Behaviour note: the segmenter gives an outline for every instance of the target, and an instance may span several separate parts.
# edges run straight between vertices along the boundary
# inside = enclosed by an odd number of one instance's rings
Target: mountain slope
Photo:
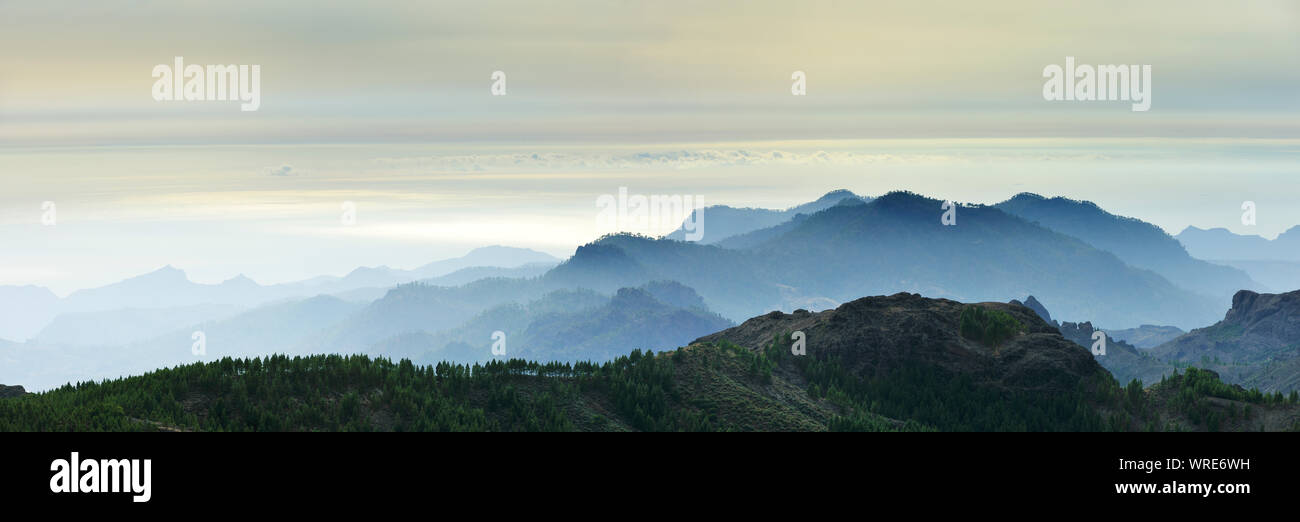
[[[1153,355],[1163,359],[1215,370],[1225,381],[1258,388],[1265,392],[1287,392],[1300,389],[1300,291],[1278,294],[1262,294],[1243,290],[1233,297],[1233,305],[1222,321],[1208,327],[1197,329],[1150,350]]]
[[[154,309],[212,304],[251,305],[270,299],[271,295],[266,288],[241,275],[216,285],[191,282],[184,271],[168,265],[152,272],[100,287],[75,291],[61,301],[58,308],[63,313],[73,313],[125,309]]]
[[[1055,304],[1057,316],[1081,318],[1117,325],[1148,323],[1187,325],[1208,324],[1221,312],[1215,301],[1181,290],[1154,273],[1131,268],[1112,254],[1096,249],[1079,240],[1040,227],[989,206],[960,207],[955,227],[940,224],[941,202],[909,193],[890,193],[865,205],[833,207],[815,214],[790,231],[749,250],[769,263],[786,268],[777,280],[802,292],[842,301],[853,296],[905,291],[966,301],[1005,300],[1031,293]]]
[[[750,253],[726,249],[716,246],[628,235],[613,235],[580,247],[574,255],[541,278],[542,284],[551,289],[570,288],[587,288],[610,294],[623,287],[637,287],[655,281],[676,281],[695,290],[705,301],[709,308],[729,318],[742,318],[783,306],[780,284],[775,282],[763,260]]]
[[[1114,337],[1108,332],[1102,332],[1106,337],[1106,351],[1104,355],[1095,355],[1094,358],[1122,384],[1135,380],[1148,384],[1158,381],[1164,377],[1173,375],[1177,370],[1175,366],[1155,357],[1148,351],[1140,350],[1128,343]],[[1065,322],[1059,324],[1058,328],[1062,336],[1083,347],[1090,350],[1095,342],[1093,338],[1095,330],[1090,322],[1075,323]]]
[[[1071,200],[1059,197],[1049,199],[1035,194],[1023,193],[994,206],[1004,211],[1061,233],[1080,239],[1096,248],[1112,253],[1131,266],[1156,272],[1177,286],[1210,296],[1226,298],[1241,289],[1258,289],[1260,285],[1239,269],[1213,264],[1191,257],[1179,242],[1154,225],[1132,218],[1117,216],[1101,209],[1091,202]]]
[[[485,310],[495,306],[512,303],[521,303],[541,297],[548,290],[539,279],[522,279],[488,278],[457,287],[430,286],[422,283],[408,283],[390,289],[385,295],[338,322],[330,325],[319,337],[304,341],[303,346],[311,346],[318,352],[364,353],[374,343],[397,335],[418,332],[434,332],[459,326]]]
[[[483,266],[478,266],[463,268],[441,276],[423,279],[415,281],[423,285],[449,287],[461,286],[485,279],[523,279],[539,277],[559,264],[555,263],[533,263],[511,268]],[[391,287],[387,286],[374,286],[330,294],[342,299],[361,302],[372,302],[383,297]]]
[[[1073,392],[1081,382],[1110,377],[1103,368],[1095,363],[1089,353],[1060,336],[1054,327],[1044,322],[1029,308],[1000,303],[965,304],[945,299],[928,299],[915,294],[899,294],[858,299],[831,310],[815,313],[800,311],[790,314],[774,312],[748,320],[739,326],[700,338],[697,342],[729,341],[754,349],[764,348],[778,338],[782,348],[788,349],[791,332],[800,331],[805,334],[806,349],[811,359],[839,361],[849,373],[860,376],[881,375],[918,365],[969,378],[974,387],[988,386],[1011,392]],[[959,325],[962,313],[969,306],[1004,312],[1019,324],[1019,331],[1001,345],[988,346],[961,336]]]
[[[829,192],[816,200],[783,210],[755,208],[738,208],[722,205],[709,206],[699,211],[693,211],[686,223],[702,223],[702,237],[698,240],[704,244],[715,244],[727,239],[754,231],[778,225],[799,215],[814,213],[846,200],[863,201],[870,201],[870,198],[859,196],[847,190],[841,189]],[[664,238],[681,241],[686,239],[685,224]],[[698,219],[697,212],[702,212],[703,220]]]
[[[443,276],[463,269],[475,267],[514,268],[532,264],[552,264],[559,263],[560,259],[545,253],[525,248],[509,247],[497,245],[477,248],[460,257],[432,262],[410,270],[409,274],[412,280],[419,280]]]
[[[727,327],[732,323],[704,308],[702,299],[689,288],[674,282],[655,282],[639,288],[621,288],[611,297],[588,290],[556,290],[525,304],[513,303],[490,308],[457,328],[436,332],[426,331],[399,335],[376,344],[368,352],[389,357],[407,357],[419,362],[450,361],[460,363],[485,362],[492,359],[493,332],[500,331],[506,334],[507,357],[547,362],[556,361],[607,361],[634,348],[659,350],[676,348],[701,335]]]
[[[777,238],[802,225],[809,218],[811,214],[798,214],[791,219],[779,225],[733,236],[717,243],[718,246],[731,249],[749,249]],[[866,201],[855,199],[846,199],[834,206],[858,206],[867,205]]]
[[[1095,354],[1093,358],[1115,377],[1120,383],[1128,383],[1135,379],[1142,382],[1149,383],[1176,372],[1176,367],[1157,359],[1110,331],[1103,331],[1106,350],[1104,354]],[[1009,304],[1026,306],[1032,310],[1047,323],[1055,327],[1063,337],[1092,352],[1094,345],[1101,339],[1093,339],[1098,330],[1089,321],[1079,322],[1059,322],[1053,319],[1046,307],[1033,296],[1029,296],[1023,304],[1014,299]],[[1178,329],[1171,327],[1154,327],[1145,324],[1143,328]],[[1129,334],[1139,329],[1129,329]]]
[[[1216,301],[1178,288],[1155,273],[1131,268],[1118,258],[1071,237],[1035,225],[991,207],[961,207],[956,227],[940,224],[940,201],[908,193],[891,193],[862,205],[836,205],[779,228],[780,233],[753,247],[742,250],[625,235],[609,236],[578,249],[574,256],[542,278],[558,287],[586,287],[608,292],[620,287],[634,287],[655,279],[674,280],[696,289],[712,309],[734,320],[774,309],[827,308],[858,296],[906,291],[967,301],[1004,300],[1032,293],[1057,304],[1059,315],[1116,325],[1171,324],[1189,327],[1212,323],[1223,311]]]
[[[269,304],[220,320],[211,320],[183,326],[170,333],[142,342],[128,344],[121,350],[126,353],[163,354],[177,350],[186,358],[191,358],[192,336],[195,331],[202,331],[205,335],[207,358],[253,356],[271,353],[284,353],[297,354],[315,351],[314,346],[304,342],[359,310],[363,305],[323,295],[310,298]]]

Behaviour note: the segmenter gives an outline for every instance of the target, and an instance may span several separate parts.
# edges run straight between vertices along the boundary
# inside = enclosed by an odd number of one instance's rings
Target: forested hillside
[[[445,363],[428,366],[358,356],[323,355],[222,360],[167,369],[125,379],[69,385],[48,392],[0,399],[0,430],[275,431],[895,431],[899,430],[1002,431],[1285,430],[1300,429],[1300,407],[1296,395],[1266,394],[1222,383],[1213,372],[1190,369],[1145,389],[1139,380],[1122,387],[1083,348],[1067,340],[1026,306],[995,303],[967,304],[902,294],[857,300],[827,312],[770,313],[670,352],[635,352],[605,363],[538,363],[515,359],[468,366]],[[790,339],[796,329],[807,335],[806,355],[792,354]]]

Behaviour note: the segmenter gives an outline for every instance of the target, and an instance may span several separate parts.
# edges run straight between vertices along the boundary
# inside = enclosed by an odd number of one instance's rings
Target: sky
[[[201,282],[216,282],[243,273],[264,284],[346,272],[359,265],[410,267],[489,244],[523,245],[563,257],[600,234],[595,199],[626,186],[631,193],[697,195],[707,203],[786,208],[843,187],[868,196],[906,189],[943,199],[992,204],[1024,191],[1092,200],[1109,211],[1150,221],[1173,234],[1192,224],[1272,237],[1300,221],[1300,2],[795,2],[256,2],[0,0],[0,284],[41,284],[63,294],[174,264]],[[1125,101],[1054,102],[1043,99],[1043,69],[1070,56],[1081,63],[1151,65],[1151,110],[1135,113]],[[246,113],[233,101],[168,102],[152,99],[152,69],[181,55],[188,64],[259,65],[260,108]],[[1240,224],[1242,201],[1257,203],[1257,225]],[[791,95],[794,71],[806,74],[806,96]],[[506,96],[492,95],[494,71],[506,73]],[[42,225],[44,202],[56,204],[57,225]],[[339,217],[348,201],[356,210],[356,223],[344,225]]]

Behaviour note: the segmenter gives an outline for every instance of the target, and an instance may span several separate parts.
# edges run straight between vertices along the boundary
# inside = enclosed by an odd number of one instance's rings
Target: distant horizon
[[[1292,0],[1261,0],[1242,5],[1164,0],[1069,11],[1029,0],[939,4],[750,1],[737,6],[671,0],[651,3],[561,2],[418,3],[380,0],[362,5],[234,0],[221,3],[111,3],[72,7],[60,2],[0,2],[0,119],[0,285],[36,284],[64,294],[121,280],[164,265],[182,267],[197,281],[223,281],[241,273],[267,284],[342,273],[361,266],[413,266],[495,243],[565,256],[603,234],[594,202],[624,188],[636,195],[689,196],[710,205],[783,209],[842,187],[867,196],[905,189],[938,199],[993,204],[1023,192],[1091,201],[1114,214],[1142,219],[1173,235],[1191,225],[1271,238],[1300,223],[1300,207],[1287,189],[1300,174],[1300,30],[1300,10]],[[1079,71],[1142,71],[1120,88],[1075,89]],[[1257,225],[1240,224],[1243,202],[1257,204]],[[637,232],[668,233],[660,225]]]
[[[521,172],[513,166],[490,165],[490,161],[499,161],[500,156],[512,157],[520,153],[500,152],[495,155],[478,155],[472,152],[467,155],[432,155],[390,159],[369,157],[369,161],[412,162],[419,169],[435,169],[440,174],[470,175],[492,169],[502,170],[500,177],[511,179],[539,178],[543,182],[552,177],[572,178],[573,166],[597,157],[606,163],[602,169],[619,169],[645,177],[664,169],[677,174],[702,170],[723,171],[729,175],[733,169],[773,169],[775,164],[779,177],[788,171],[806,168],[835,168],[871,166],[875,164],[904,165],[911,161],[920,164],[957,164],[945,165],[944,178],[961,174],[963,169],[972,169],[977,152],[953,150],[942,156],[926,151],[887,153],[875,149],[865,152],[856,152],[851,149],[833,149],[832,160],[815,155],[826,155],[822,148],[809,149],[801,158],[785,152],[784,162],[771,161],[755,162],[754,157],[763,157],[764,153],[781,154],[774,149],[748,149],[744,147],[695,149],[650,148],[661,156],[642,164],[627,159],[631,157],[645,158],[645,153],[627,153],[618,151],[640,151],[643,147],[600,149],[593,151],[564,147],[551,152],[557,156],[541,161],[542,166],[530,166]],[[517,244],[486,237],[479,244],[468,238],[439,242],[421,242],[413,248],[411,240],[399,234],[393,237],[399,249],[410,248],[429,253],[425,257],[399,256],[392,258],[368,257],[374,262],[357,262],[353,264],[336,264],[328,269],[275,275],[262,263],[248,270],[237,267],[188,266],[181,255],[153,260],[137,260],[128,265],[124,264],[116,270],[117,275],[98,274],[98,278],[87,278],[83,273],[66,278],[21,277],[22,270],[13,270],[9,260],[0,262],[0,286],[36,286],[48,288],[61,297],[73,292],[102,286],[171,266],[183,270],[193,283],[217,284],[242,275],[266,286],[319,277],[341,277],[360,267],[388,266],[397,269],[407,269],[434,261],[463,256],[474,249],[497,245],[501,247],[528,248],[564,260],[573,254],[580,245],[589,243],[614,230],[581,232],[587,224],[570,218],[564,225],[577,226],[579,230],[569,231],[573,239],[570,244],[538,243],[536,237]],[[1029,190],[1022,185],[1018,188],[1010,187],[999,197],[996,188],[981,191],[985,194],[979,199],[955,199],[961,203],[993,205],[1027,191],[1051,199],[1055,197],[1081,201],[1088,201],[1117,216],[1136,218],[1152,223],[1172,237],[1191,227],[1206,230],[1224,229],[1236,235],[1251,236],[1272,241],[1284,232],[1300,225],[1300,213],[1295,213],[1296,221],[1287,225],[1273,221],[1263,221],[1258,229],[1270,230],[1271,234],[1266,235],[1231,221],[1239,212],[1221,212],[1227,223],[1211,223],[1193,220],[1176,227],[1169,227],[1169,218],[1162,222],[1150,217],[1113,208],[1106,200],[1108,193],[1100,192],[1101,197],[1084,195],[1063,191]],[[765,191],[758,193],[758,197],[745,197],[742,189],[741,195],[715,200],[713,196],[703,198],[703,206],[726,205],[735,208],[758,208],[782,210],[815,200],[832,191],[847,190],[862,196],[876,197],[892,191],[909,191],[938,199],[954,196],[952,192],[932,193],[920,190],[916,187],[899,187],[868,191],[852,186],[846,178],[846,183],[830,184],[819,191],[801,186],[801,196]],[[988,150],[998,152],[1007,157],[1029,156],[1038,161],[1054,161],[1053,155],[1083,157],[1088,162],[1114,161],[1115,157],[1106,157],[1104,152],[1062,151],[1062,144],[1080,142],[1076,140],[1034,139],[1030,140],[1005,139],[941,140],[940,145],[971,143],[993,146]],[[39,212],[28,212],[22,217],[11,196],[6,206],[0,206],[0,230],[26,229],[35,232],[33,239],[39,242],[42,232],[78,225],[65,205],[60,208],[59,225],[44,231],[36,218]],[[1239,147],[1244,144],[1267,149],[1281,145],[1281,153],[1287,153],[1289,147],[1300,147],[1300,140],[1215,140],[1190,140],[1194,144],[1217,144],[1221,147]],[[260,183],[267,179],[292,179],[307,180],[317,174],[315,170],[305,170],[284,164],[277,169],[287,169],[289,173],[278,173],[270,166],[252,171]],[[164,149],[196,149],[175,145],[171,147],[155,147],[103,148],[116,154],[138,149],[151,153]],[[928,143],[928,140],[842,140],[842,143],[870,143],[883,142],[887,145],[901,142]],[[118,218],[122,226],[148,226],[146,221],[137,217]],[[577,204],[565,210],[569,213],[594,215],[596,209]],[[725,158],[726,151],[743,151],[749,156],[738,160]],[[340,179],[331,172],[322,177],[328,183],[347,183],[347,178]],[[183,218],[174,226],[201,225],[201,219]],[[1099,140],[1113,149],[1128,140]],[[204,145],[201,149],[222,149],[238,145]],[[22,148],[38,156],[46,148]],[[288,145],[270,145],[258,148],[296,148]],[[1159,142],[1182,144],[1187,140],[1155,140]],[[316,243],[330,243],[329,235],[316,239]],[[370,149],[369,145],[351,145],[345,148]],[[614,191],[619,180],[604,183]],[[334,148],[336,145],[313,145],[309,148]],[[779,144],[799,146],[801,142],[775,142]],[[672,230],[658,230],[654,236],[661,236]],[[836,144],[840,142],[815,142],[816,145]],[[646,187],[659,183],[655,180],[647,180]],[[87,148],[71,148],[86,154]],[[491,147],[488,151],[503,151],[497,147]],[[1024,148],[1026,142],[1038,146]],[[645,173],[648,164],[654,170]],[[96,219],[91,219],[89,225],[94,226]],[[476,163],[487,162],[487,168]],[[1167,152],[1157,152],[1157,157]],[[638,232],[643,230],[618,230]],[[592,200],[597,193],[591,192]],[[974,151],[979,147],[969,147]]]

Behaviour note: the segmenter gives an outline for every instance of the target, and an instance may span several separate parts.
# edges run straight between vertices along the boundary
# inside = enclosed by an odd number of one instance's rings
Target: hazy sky
[[[841,187],[872,196],[896,188],[970,202],[996,202],[1023,190],[1092,200],[1113,212],[1149,220],[1174,234],[1189,224],[1273,236],[1300,220],[1300,2],[648,2],[249,2],[0,0],[0,284],[37,283],[62,293],[173,264],[200,281],[218,281],[242,272],[264,283],[346,271],[358,265],[413,266],[490,243],[529,246],[563,256],[596,235],[594,198],[625,186],[637,194],[698,194],[708,202],[785,208]],[[1053,102],[1042,99],[1043,68],[1068,56],[1082,64],[1151,64],[1153,89],[1150,111],[1133,113],[1128,102]],[[236,102],[157,102],[151,98],[152,68],[177,56],[192,64],[255,64],[261,67],[260,109],[241,113]],[[1258,226],[1240,225],[1240,204],[1250,199],[1259,205]],[[356,226],[339,226],[340,205],[349,200],[358,206]],[[507,96],[491,96],[491,73],[507,73]],[[790,95],[793,71],[807,73],[807,96]],[[44,201],[57,204],[58,225],[40,225]]]

